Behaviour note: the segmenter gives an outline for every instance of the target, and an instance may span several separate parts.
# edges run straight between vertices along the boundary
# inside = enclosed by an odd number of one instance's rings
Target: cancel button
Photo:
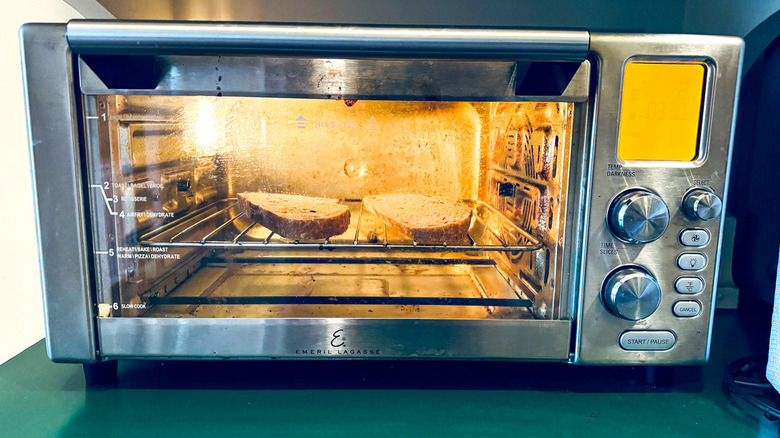
[[[660,351],[672,349],[676,341],[674,334],[669,331],[626,331],[619,336],[619,343],[622,348],[626,350],[637,350]]]
[[[675,316],[682,317],[694,317],[699,315],[701,311],[701,304],[697,301],[677,301],[673,307],[673,312]]]

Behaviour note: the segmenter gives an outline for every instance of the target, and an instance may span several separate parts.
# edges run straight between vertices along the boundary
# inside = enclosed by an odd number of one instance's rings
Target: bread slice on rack
[[[338,203],[338,199],[321,198],[293,195],[265,193],[261,192],[247,192],[238,194],[239,206],[249,217],[270,230],[288,239],[301,240],[312,240],[323,239],[342,234],[348,229],[350,221],[350,211],[346,205]]]
[[[471,216],[471,209],[459,200],[443,197],[412,194],[386,194],[369,196],[363,199],[364,205],[373,212],[388,226],[394,227],[419,244],[439,245],[443,244],[454,245],[470,245],[468,234]]]

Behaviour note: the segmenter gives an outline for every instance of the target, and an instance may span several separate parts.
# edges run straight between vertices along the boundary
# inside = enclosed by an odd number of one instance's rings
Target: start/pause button
[[[648,331],[631,330],[622,333],[619,338],[619,345],[626,350],[639,350],[658,351],[669,350],[674,346],[676,339],[673,333],[669,331]]]

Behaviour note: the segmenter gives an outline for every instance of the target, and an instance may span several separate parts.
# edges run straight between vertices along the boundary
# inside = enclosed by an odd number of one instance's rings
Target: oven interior
[[[298,317],[349,318],[566,319],[563,261],[574,104],[549,102],[459,102],[238,97],[105,95],[84,97],[96,128],[88,133],[87,159],[99,316],[104,317],[294,318]],[[350,209],[347,232],[326,239],[306,241],[288,240],[269,230],[238,206],[237,195],[247,192],[279,193],[336,199]],[[472,210],[467,242],[420,244],[385,222],[361,202],[366,196],[395,193],[427,195],[460,200]]]

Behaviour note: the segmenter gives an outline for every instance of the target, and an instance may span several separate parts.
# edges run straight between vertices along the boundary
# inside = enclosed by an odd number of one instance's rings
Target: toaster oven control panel
[[[585,364],[692,364],[707,361],[720,251],[724,206],[728,180],[731,136],[742,44],[738,38],[706,38],[682,47],[674,36],[654,35],[592,35],[591,48],[598,56],[593,149],[591,155],[586,238],[582,256],[582,278],[578,306],[574,362]]]
[[[601,349],[613,347],[615,354],[639,355],[642,359],[632,359],[631,363],[653,363],[659,358],[679,362],[671,353],[699,338],[699,344],[687,348],[682,354],[702,352],[709,323],[708,318],[714,298],[716,244],[721,230],[711,225],[720,221],[722,206],[720,198],[710,187],[691,187],[676,199],[663,196],[645,188],[629,189],[614,196],[602,218],[605,225],[601,231],[603,240],[611,240],[607,246],[613,250],[601,252],[602,269],[612,269],[602,278],[597,297],[601,305],[592,307],[591,314],[598,313],[601,323],[598,328],[606,332],[605,327],[615,327],[611,333],[601,340],[606,345]],[[675,204],[677,209],[666,207]]]

